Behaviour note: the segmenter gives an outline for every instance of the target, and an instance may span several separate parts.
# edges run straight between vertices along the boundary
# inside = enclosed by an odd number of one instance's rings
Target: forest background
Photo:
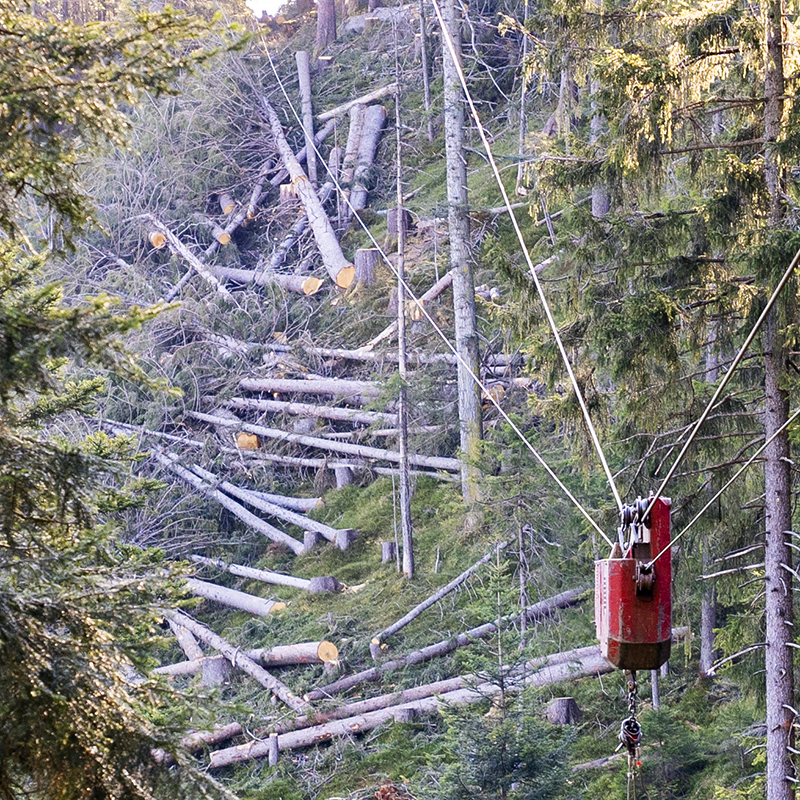
[[[795,784],[793,628],[793,398],[797,395],[795,253],[797,249],[797,13],[789,2],[518,3],[288,6],[256,25],[240,4],[186,3],[177,10],[70,1],[31,5],[4,0],[1,11],[0,280],[0,496],[4,505],[0,578],[0,794],[15,798],[237,796],[245,798],[400,797],[576,798],[631,790],[622,758],[610,759],[627,705],[622,678],[602,675],[524,688],[551,657],[594,642],[590,591],[593,559],[605,557],[618,525],[614,490],[627,501],[659,490],[672,498],[675,534],[692,524],[674,551],[673,624],[687,629],[664,675],[641,680],[644,745],[637,791],[664,798],[790,798]],[[213,768],[221,739],[190,755],[185,732],[236,727],[234,748],[298,726],[286,709],[321,715],[458,676],[471,701],[334,736],[331,743]],[[342,288],[280,140],[296,154],[305,142],[296,52],[308,53],[314,115],[394,84],[363,111],[380,120],[375,158],[346,164],[355,111],[338,113],[307,172],[352,280]],[[335,680],[494,621],[488,635],[432,661],[405,661],[343,698],[329,689]],[[329,639],[339,652],[335,661],[253,671],[239,652]],[[161,677],[153,670],[211,654],[185,633],[199,619],[196,636],[250,672]],[[263,584],[220,563],[308,579],[334,577],[334,593]],[[482,565],[400,632],[386,627],[487,554]],[[274,518],[274,505],[253,493],[323,499],[306,518]],[[243,590],[270,606],[263,616],[217,602],[223,589]],[[579,590],[569,606],[543,619],[520,612],[566,590]],[[289,398],[335,411],[335,417],[274,410]],[[553,701],[567,694],[582,713],[554,724]],[[568,370],[548,325],[539,289],[553,312]],[[308,401],[309,384],[327,382],[332,400]],[[321,441],[373,447],[373,451],[325,451]],[[440,294],[420,307],[409,299],[445,282]],[[592,426],[609,468],[599,467]],[[490,158],[513,205],[504,203]]]

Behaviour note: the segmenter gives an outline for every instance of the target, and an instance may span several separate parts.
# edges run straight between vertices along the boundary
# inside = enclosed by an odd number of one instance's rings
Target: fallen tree
[[[328,576],[309,579],[305,579],[241,565],[227,563],[219,559],[208,558],[198,555],[192,555],[191,559],[196,563],[206,566],[211,566],[228,572],[234,575],[274,585],[283,585],[308,591],[313,594],[341,591],[343,587],[335,578]]]
[[[292,274],[280,273],[271,268],[259,270],[248,270],[214,266],[213,271],[218,278],[242,284],[253,283],[257,285],[263,285],[274,284],[288,291],[309,296],[316,294],[321,287],[324,281],[314,276],[305,276]]]
[[[400,462],[400,453],[374,447],[330,440],[299,434],[289,433],[285,431],[242,422],[238,422],[220,417],[199,412],[186,412],[193,418],[213,424],[235,427],[261,436],[331,451],[367,458],[396,462]],[[414,454],[409,454],[408,463],[415,466],[452,471],[460,471],[461,463],[458,459]]]
[[[381,388],[372,382],[331,378],[323,380],[268,378],[245,378],[240,381],[239,386],[243,391],[283,393],[318,394],[335,396],[345,401],[359,405],[364,403],[364,398],[373,399],[381,395]]]
[[[243,592],[192,578],[187,578],[186,584],[191,593],[199,597],[259,616],[267,616],[286,607],[286,603],[259,597]]]
[[[382,134],[387,118],[386,109],[382,106],[368,106],[365,111],[363,126],[359,142],[357,160],[347,211],[347,216],[362,210],[366,207],[367,203],[369,178],[380,138]]]
[[[227,408],[231,409],[278,413],[320,418],[371,425],[377,423],[389,425],[398,425],[398,419],[396,414],[380,412],[362,411],[358,409],[333,407],[297,402],[251,398],[234,397],[225,404]]]
[[[352,107],[360,105],[364,106],[397,92],[397,83],[392,83],[388,85],[372,91],[362,96],[317,115],[317,120],[321,122],[332,120],[337,117],[349,112]]]

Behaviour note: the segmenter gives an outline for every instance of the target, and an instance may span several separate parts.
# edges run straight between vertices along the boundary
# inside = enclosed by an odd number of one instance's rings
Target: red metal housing
[[[595,562],[595,622],[602,655],[618,668],[625,670],[655,670],[668,660],[671,647],[671,553],[668,549],[652,567],[653,574],[642,573],[642,568],[669,544],[671,500],[660,497],[653,506],[642,538],[651,540],[634,544],[621,558],[611,558]]]

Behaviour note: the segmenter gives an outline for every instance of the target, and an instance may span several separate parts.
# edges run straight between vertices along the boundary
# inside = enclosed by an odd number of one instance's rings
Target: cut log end
[[[310,296],[315,294],[318,292],[324,281],[314,276],[306,278],[302,283],[301,286],[303,294]]]
[[[231,234],[226,231],[218,226],[214,226],[212,231],[214,238],[218,241],[220,245],[227,245],[231,240]]]
[[[233,211],[235,207],[235,203],[232,197],[228,193],[224,193],[219,196],[219,203],[222,214],[227,216]]]
[[[270,614],[278,612],[287,609],[287,603],[280,601],[274,603],[270,609]]]
[[[323,663],[330,663],[338,660],[339,654],[338,648],[331,642],[324,640],[319,643],[319,646],[317,652],[320,659]]]
[[[163,248],[167,243],[167,239],[166,235],[159,231],[151,231],[148,237],[151,244],[155,249],[159,250]]]
[[[236,437],[236,443],[239,450],[257,450],[259,446],[259,440],[257,435],[244,432],[239,432]]]
[[[336,278],[336,284],[339,288],[348,289],[353,282],[355,275],[355,267],[352,265],[344,268],[337,273]]]

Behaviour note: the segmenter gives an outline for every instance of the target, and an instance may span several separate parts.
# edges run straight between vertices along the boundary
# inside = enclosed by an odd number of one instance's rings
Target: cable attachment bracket
[[[628,708],[629,716],[622,722],[619,735],[620,745],[625,747],[628,753],[630,771],[639,764],[639,749],[642,738],[642,729],[636,715],[636,710],[638,698],[638,685],[635,671],[627,672]]]

